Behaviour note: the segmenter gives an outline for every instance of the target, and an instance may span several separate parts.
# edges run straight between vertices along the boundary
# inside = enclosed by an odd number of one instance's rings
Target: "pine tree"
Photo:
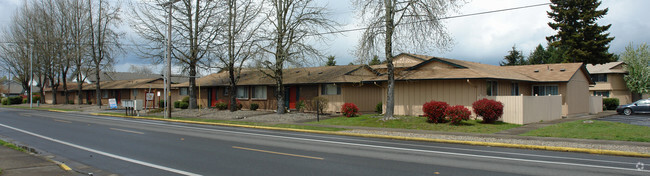
[[[331,55],[327,57],[328,61],[326,62],[326,66],[334,66],[336,65],[335,56]]]
[[[580,62],[594,64],[601,64],[613,61],[613,55],[608,52],[609,44],[615,37],[610,37],[607,31],[612,25],[599,26],[595,21],[601,18],[608,13],[608,8],[601,10],[597,10],[598,6],[602,3],[598,0],[551,0],[552,4],[550,5],[551,11],[547,13],[549,17],[555,21],[547,24],[559,33],[545,38],[549,41],[549,46],[565,49],[566,62]]]
[[[528,55],[528,60],[530,64],[548,64],[545,62],[548,57],[548,55],[544,47],[540,44],[535,48],[534,52],[533,50],[529,56]]]
[[[518,65],[526,65],[527,63],[527,61],[525,60],[523,55],[521,51],[516,50],[516,48],[517,47],[513,46],[511,51],[509,51],[509,54],[505,56],[504,57],[504,62],[503,60],[500,64],[501,66]]]
[[[381,64],[381,61],[380,61],[378,56],[376,55],[374,55],[372,60],[367,64],[370,65],[377,65]]]

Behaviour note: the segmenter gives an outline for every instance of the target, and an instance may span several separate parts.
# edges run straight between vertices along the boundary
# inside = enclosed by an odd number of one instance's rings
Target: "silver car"
[[[625,105],[620,105],[616,110],[618,114],[630,115],[634,113],[650,113],[650,97],[649,99],[645,99],[639,100],[633,103]]]

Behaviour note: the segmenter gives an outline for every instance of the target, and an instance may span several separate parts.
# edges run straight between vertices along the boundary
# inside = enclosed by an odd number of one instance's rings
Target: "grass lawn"
[[[216,120],[211,119],[193,118],[177,117],[173,117],[172,119],[192,121],[203,122],[224,123],[229,124],[248,125],[255,126],[276,127],[280,128],[301,129],[309,130],[326,131],[339,131],[346,130],[341,128],[321,127],[304,125],[282,124],[269,124],[256,122],[238,121]],[[162,116],[143,116],[141,117],[156,118],[161,118],[159,119],[165,118]],[[124,113],[98,113],[101,114],[120,115],[124,115]]]
[[[524,133],[522,136],[558,137],[563,138],[573,138],[588,139],[609,140],[632,141],[645,142],[650,142],[650,127],[634,125],[617,122],[612,122],[593,120],[593,123],[583,123],[583,119],[582,120],[574,121],[557,124]]]
[[[78,110],[67,109],[53,108],[48,108],[38,107],[34,106],[32,109],[46,110],[50,110],[67,111],[80,111]],[[0,106],[1,107],[5,108],[9,108],[26,109],[30,109],[30,107],[28,106],[15,106],[7,105],[4,105]]]
[[[312,124],[339,125],[344,126],[358,126],[369,127],[392,128],[409,129],[426,130],[450,132],[482,133],[493,133],[512,128],[518,127],[522,125],[502,123],[504,122],[498,122],[495,124],[484,124],[479,121],[475,120],[464,121],[457,125],[453,125],[449,123],[439,124],[427,123],[425,117],[402,116],[395,120],[381,121],[382,116],[375,114],[367,114],[356,117],[338,117],[330,119],[322,120],[319,122],[308,122]]]

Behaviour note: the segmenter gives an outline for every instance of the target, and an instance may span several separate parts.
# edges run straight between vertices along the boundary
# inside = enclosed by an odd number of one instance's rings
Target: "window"
[[[519,95],[519,88],[518,83],[512,83],[511,86],[512,87],[511,90],[511,95],[515,96]]]
[[[609,93],[610,95],[609,91],[594,91],[593,95],[596,96],[598,96],[609,97]]]
[[[487,96],[497,96],[498,94],[498,86],[497,81],[487,81]]]
[[[323,84],[321,87],[321,94],[324,95],[340,95],[341,93],[341,89],[339,85],[333,84]]]
[[[224,91],[223,94],[224,96],[228,96],[229,94],[229,87],[224,87],[223,90]]]
[[[236,92],[236,98],[241,99],[247,99],[249,98],[248,91],[248,87],[244,86],[240,86],[242,87],[237,87]]]
[[[255,86],[253,87],[252,88],[252,98],[255,99],[266,99],[267,97],[267,86]]]
[[[540,96],[555,95],[559,95],[559,90],[557,85],[535,85],[537,86],[533,86],[533,94],[536,95]]]
[[[179,91],[179,95],[188,95],[188,88],[182,87],[181,87]]]
[[[65,96],[65,92],[63,91],[61,92],[60,93],[61,96]]]
[[[108,98],[109,97],[109,93],[108,90],[102,90],[102,98]]]
[[[132,89],[132,91],[133,97],[137,97],[138,93],[138,90],[136,89]]]
[[[605,74],[592,74],[591,77],[592,81],[597,82],[607,82],[607,75]]]

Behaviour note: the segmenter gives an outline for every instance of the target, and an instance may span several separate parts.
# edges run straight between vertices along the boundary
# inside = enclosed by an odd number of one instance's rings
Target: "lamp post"
[[[171,0],[167,2],[160,5],[164,6],[168,6],[169,9],[168,13],[168,17],[167,50],[167,56],[166,60],[167,66],[166,79],[165,86],[166,90],[165,95],[165,108],[166,106],[165,118],[171,118],[171,102],[170,104],[171,96],[171,45],[172,19],[172,5],[181,0]]]

